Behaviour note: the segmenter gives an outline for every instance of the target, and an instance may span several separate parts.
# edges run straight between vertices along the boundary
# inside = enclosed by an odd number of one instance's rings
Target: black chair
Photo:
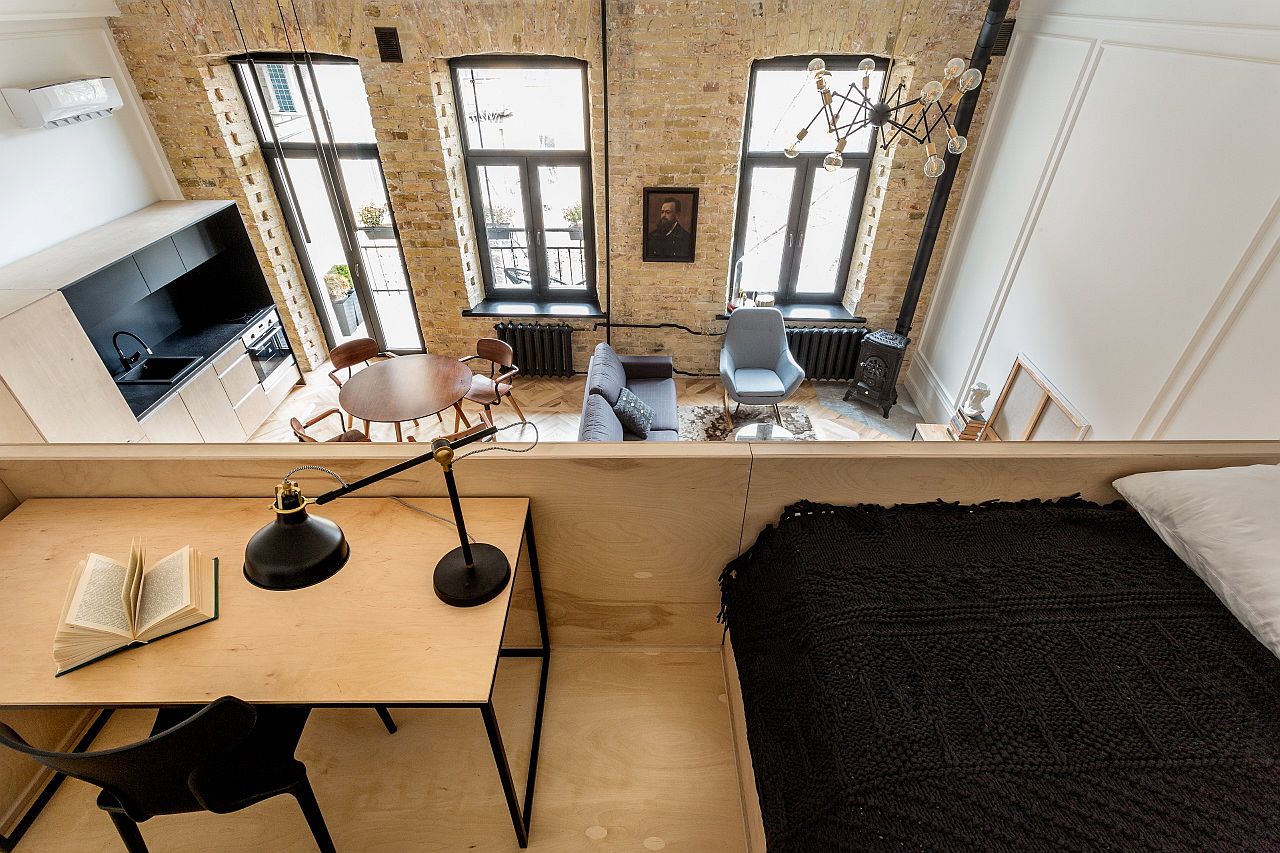
[[[293,756],[311,709],[285,706],[254,706],[233,697],[224,697],[204,707],[193,706],[161,709],[148,739],[119,748],[85,753],[50,752],[32,747],[10,728],[0,723],[0,742],[56,771],[101,787],[97,807],[109,813],[129,853],[148,853],[137,824],[158,815],[205,811],[221,814],[233,812],[283,793],[296,798],[321,851],[334,851],[334,846],[302,764]]]

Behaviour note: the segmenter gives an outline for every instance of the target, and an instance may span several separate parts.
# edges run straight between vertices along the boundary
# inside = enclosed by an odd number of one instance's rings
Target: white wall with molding
[[[972,382],[983,381],[998,391],[1019,351],[1027,355],[1092,424],[1095,439],[1274,438],[1280,435],[1280,332],[1280,160],[1275,153],[1280,133],[1280,4],[1267,0],[1225,0],[1210,4],[1178,0],[1127,0],[1122,9],[1110,0],[1023,0],[1011,51],[935,293],[905,384],[929,420],[943,421]]]
[[[182,197],[107,26],[106,17],[117,13],[114,3],[97,0],[0,0],[0,87],[20,87],[90,75],[113,76],[125,104],[112,116],[81,124],[45,130],[21,128],[6,104],[0,99],[0,266],[163,199],[178,199]]]

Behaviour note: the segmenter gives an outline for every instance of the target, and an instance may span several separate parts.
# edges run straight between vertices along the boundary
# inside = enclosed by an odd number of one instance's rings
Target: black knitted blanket
[[[1280,661],[1252,637],[1139,518],[1120,504],[1104,507],[1073,498],[1050,502],[837,507],[802,503],[789,508],[722,576],[723,600],[743,693],[748,737],[770,853],[870,850],[1280,850]]]

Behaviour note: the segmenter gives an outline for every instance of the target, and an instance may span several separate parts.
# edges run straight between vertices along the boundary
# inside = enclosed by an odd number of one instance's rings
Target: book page
[[[143,566],[145,554],[142,543],[135,538],[131,543],[129,562],[126,581],[123,593],[123,603],[129,618],[131,632],[136,632]]]
[[[80,578],[80,582],[68,610],[67,623],[117,634],[128,637],[132,636],[129,615],[125,607],[122,593],[127,582],[128,568],[110,559],[97,554],[90,554]]]
[[[188,570],[189,548],[184,548],[163,559],[144,571],[137,620],[137,634],[143,634],[156,623],[182,609],[191,602],[190,577]]]

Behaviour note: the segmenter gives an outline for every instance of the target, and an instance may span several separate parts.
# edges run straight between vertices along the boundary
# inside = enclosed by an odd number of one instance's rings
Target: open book
[[[207,560],[189,546],[147,566],[143,546],[134,540],[127,565],[95,553],[77,566],[54,640],[55,675],[61,675],[120,650],[172,634],[218,618],[217,559]]]

